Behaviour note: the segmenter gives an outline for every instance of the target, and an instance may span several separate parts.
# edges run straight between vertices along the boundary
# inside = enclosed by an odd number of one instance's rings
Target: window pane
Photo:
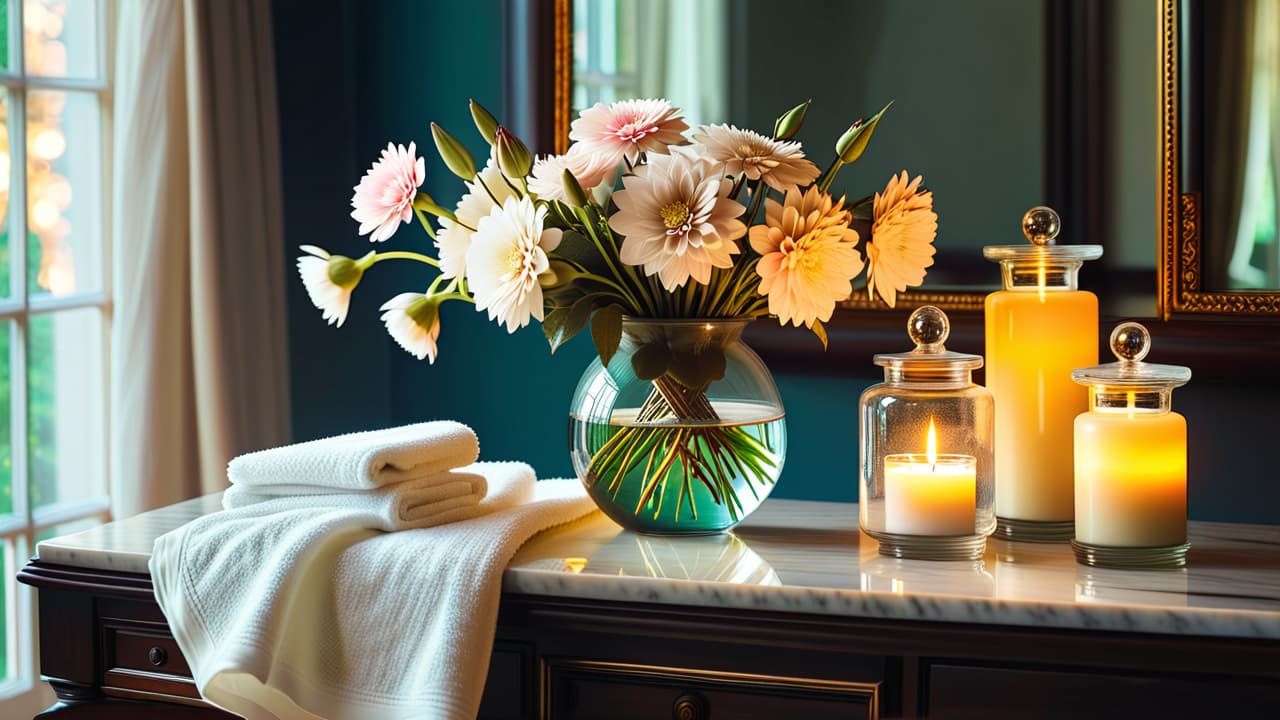
[[[14,329],[14,321],[6,321],[0,325],[0,517],[13,512],[12,453],[13,444],[11,421],[11,377],[10,346]]]
[[[24,0],[24,56],[27,74],[88,79],[97,77],[98,65],[97,0]]]
[[[14,599],[11,594],[16,590],[15,583],[10,582],[11,570],[9,559],[13,554],[11,541],[6,540],[0,548],[0,683],[10,679],[9,675],[10,669],[8,661],[14,650],[9,645],[13,636],[10,631],[11,615],[15,607]]]
[[[32,507],[38,508],[62,501],[75,501],[105,496],[104,407],[105,394],[104,339],[101,311],[97,307],[35,315],[30,318],[28,336],[28,458]]]
[[[10,101],[9,91],[5,90],[0,97],[0,298],[7,298],[11,296],[10,259],[10,237],[9,214],[11,175],[11,161],[8,126]]]
[[[27,97],[27,199],[29,236],[28,287],[30,294],[64,295],[99,291],[102,287],[102,179],[100,122],[97,96],[90,93],[46,91],[30,91]]]

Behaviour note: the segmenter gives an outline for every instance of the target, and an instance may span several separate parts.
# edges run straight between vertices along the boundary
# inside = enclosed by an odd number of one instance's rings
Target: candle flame
[[[937,450],[936,429],[934,419],[935,418],[931,417],[927,435],[926,454],[928,462],[931,466],[936,465],[937,459]]]

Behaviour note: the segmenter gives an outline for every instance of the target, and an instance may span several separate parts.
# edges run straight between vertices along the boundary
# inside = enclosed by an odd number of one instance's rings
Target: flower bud
[[[479,133],[489,145],[494,145],[496,133],[498,126],[498,122],[490,112],[474,99],[470,99],[470,109],[473,120]]]
[[[565,169],[563,173],[562,180],[565,191],[566,198],[573,207],[583,207],[587,205],[588,201],[586,193],[577,179],[569,169]]]
[[[414,300],[405,307],[405,314],[419,326],[428,332],[438,323],[440,300],[435,296],[425,295]]]
[[[477,174],[473,158],[463,145],[434,121],[431,125],[432,134],[438,151],[449,170],[459,177],[465,180],[473,180]]]
[[[494,148],[496,152],[498,168],[509,178],[524,178],[531,172],[533,163],[532,157],[527,147],[503,126],[497,126]]]
[[[836,153],[842,163],[847,165],[856,161],[864,152],[879,121],[885,112],[894,102],[890,101],[886,106],[868,120],[857,120],[838,140],[835,147]]]
[[[786,140],[794,137],[802,125],[812,99],[810,99],[786,112],[776,120],[774,130],[774,140]]]
[[[329,280],[342,289],[353,289],[361,280],[364,269],[360,264],[348,257],[337,255],[332,255],[328,258],[327,269]]]
[[[423,212],[439,217],[447,218],[451,220],[455,219],[454,213],[438,205],[428,193],[419,191],[413,200],[412,204],[414,208]]]

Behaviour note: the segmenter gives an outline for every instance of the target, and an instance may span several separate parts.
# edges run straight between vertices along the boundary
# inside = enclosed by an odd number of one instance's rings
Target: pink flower
[[[614,166],[621,163],[624,157],[634,163],[641,152],[665,153],[667,146],[684,142],[682,132],[689,128],[679,114],[665,99],[635,99],[616,102],[608,106],[599,103],[583,112],[571,125],[570,139],[580,145],[580,152],[605,155]]]
[[[370,240],[376,242],[386,241],[395,233],[399,223],[409,223],[413,215],[412,204],[418,188],[424,181],[425,173],[424,159],[416,156],[416,145],[411,142],[407,150],[404,146],[390,143],[354,189],[351,217],[360,223],[358,234],[363,235],[371,233]]]

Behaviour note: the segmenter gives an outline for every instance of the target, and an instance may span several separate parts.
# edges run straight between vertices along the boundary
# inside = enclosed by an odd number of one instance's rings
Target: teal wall
[[[471,130],[466,100],[473,96],[503,117],[503,0],[422,3],[409,0],[274,0],[286,224],[284,242],[291,259],[300,243],[316,244],[342,254],[359,255],[369,248],[348,215],[351,189],[388,140],[430,147],[429,121],[436,119],[481,152],[482,144]],[[568,400],[593,351],[585,338],[577,339],[551,357],[536,325],[510,335],[466,306],[454,302],[444,310],[440,357],[435,365],[417,361],[399,349],[381,328],[376,307],[396,293],[422,286],[428,276],[411,267],[387,264],[365,276],[343,329],[327,327],[295,278],[288,284],[290,364],[295,438],[299,440],[432,418],[456,418],[477,429],[485,458],[527,460],[545,477],[570,475],[566,446]],[[1190,512],[1195,519],[1280,522],[1280,486],[1261,449],[1269,446],[1275,423],[1270,418],[1280,393],[1271,387],[1212,385],[1196,381],[1175,394],[1175,407],[1189,418]],[[836,500],[855,499],[856,405],[859,394],[878,374],[869,364],[830,376],[780,372],[776,378],[788,410],[789,454],[776,496]],[[901,104],[872,148],[911,141],[894,132],[922,133],[962,107],[964,88],[938,88],[957,94],[934,108],[925,97]],[[1021,161],[1015,156],[956,169],[940,161],[912,166],[940,179],[953,173],[979,189]],[[441,202],[454,202],[462,186],[433,156],[428,161],[426,189]],[[385,246],[408,249],[430,242],[416,227],[406,226]],[[921,78],[909,74],[869,82],[871,96],[883,96],[891,86],[909,88]],[[975,227],[988,227],[982,217],[999,198],[981,192],[972,201]],[[972,97],[984,97],[991,87],[975,76]],[[957,209],[944,211],[938,200],[944,229]],[[952,242],[944,230],[938,242]]]

